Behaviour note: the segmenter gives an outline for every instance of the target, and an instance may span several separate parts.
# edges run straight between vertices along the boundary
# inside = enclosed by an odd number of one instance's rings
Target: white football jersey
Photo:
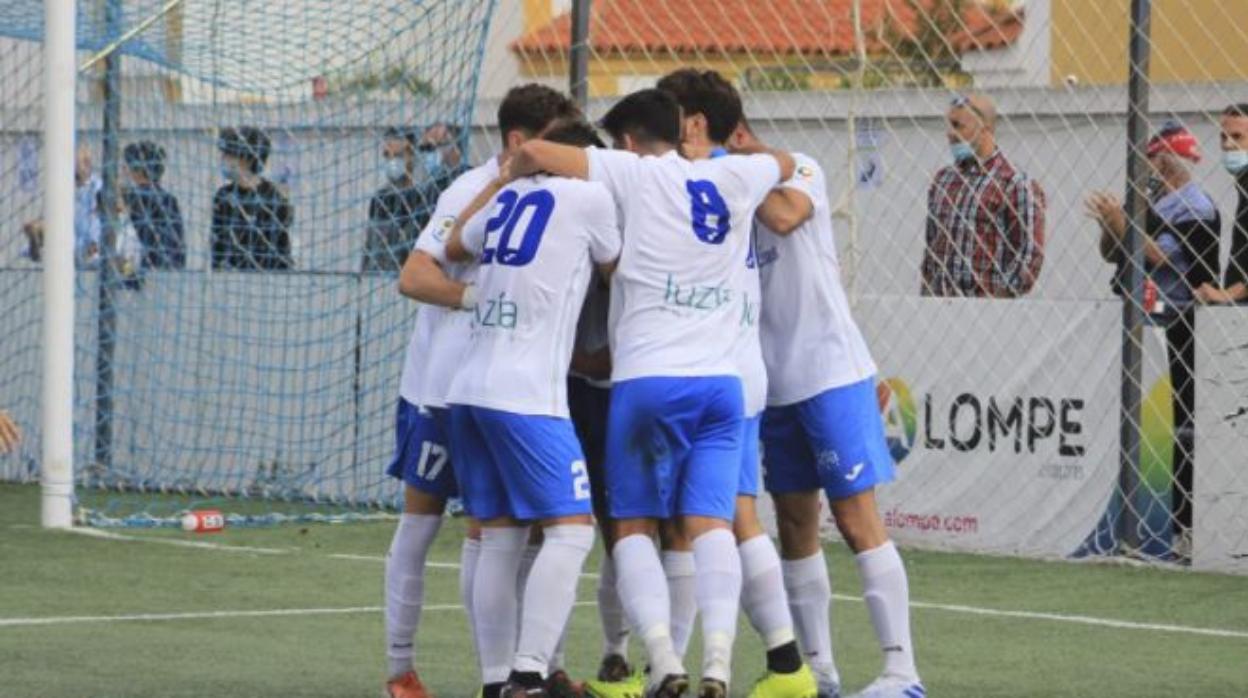
[[[651,376],[740,375],[737,338],[743,324],[745,266],[754,211],[779,178],[779,163],[771,155],[731,156],[689,162],[673,151],[660,156],[639,156],[625,151],[588,149],[589,179],[604,183],[621,207],[624,229],[623,252],[611,285],[612,381]]]
[[[566,379],[580,314],[595,263],[609,263],[620,257],[621,239],[611,195],[600,183],[539,175],[514,181],[499,192],[493,202],[470,220],[463,231],[464,246],[480,255],[476,283],[477,301],[471,316],[471,338],[447,397],[449,403],[471,405],[519,414],[569,417]]]
[[[737,359],[742,381],[745,414],[747,418],[756,416],[765,409],[768,389],[768,376],[762,353],[760,324],[762,303],[761,282],[754,246],[756,241],[752,239],[750,252],[744,265],[745,269],[742,277],[743,301],[742,322],[738,338]],[[757,234],[752,230],[752,238]]]
[[[859,329],[854,321],[841,280],[824,173],[814,159],[795,152],[796,172],[781,186],[795,189],[809,196],[813,204],[812,216],[788,236],[779,236],[760,223],[758,227],[758,257],[763,296],[761,340],[769,381],[767,404],[775,406],[797,403],[829,389],[858,382],[874,375],[877,369]]]
[[[460,310],[421,304],[408,346],[401,381],[400,396],[413,405],[431,407],[445,407],[446,394],[467,340],[469,314]],[[432,217],[417,239],[415,249],[426,252],[439,262],[449,277],[466,283],[471,281],[476,269],[474,264],[451,263],[446,259],[445,246],[458,215],[498,176],[498,163],[494,157],[486,162],[462,174],[440,195]]]

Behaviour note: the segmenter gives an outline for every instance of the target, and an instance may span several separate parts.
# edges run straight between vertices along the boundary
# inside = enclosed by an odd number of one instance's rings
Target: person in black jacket
[[[225,128],[218,138],[218,147],[222,157],[221,174],[228,182],[214,194],[211,236],[213,269],[250,270],[283,270],[292,268],[290,228],[293,222],[293,209],[281,191],[271,182],[260,175],[267,161],[271,147],[269,136],[256,127]]]
[[[186,265],[186,252],[184,226],[177,198],[161,187],[160,182],[165,170],[166,151],[159,145],[150,141],[142,141],[126,145],[123,157],[132,185],[123,191],[123,199],[136,235],[143,246],[141,269],[184,269]]]
[[[1155,185],[1150,197],[1144,241],[1145,265],[1145,311],[1154,325],[1164,327],[1174,415],[1173,486],[1171,499],[1174,555],[1181,561],[1190,562],[1191,544],[1195,395],[1195,314],[1196,290],[1218,279],[1221,217],[1210,196],[1193,179],[1185,161],[1200,162],[1200,149],[1195,137],[1183,125],[1170,121],[1148,143],[1147,154]],[[1090,196],[1086,204],[1089,215],[1101,223],[1100,253],[1105,260],[1118,265],[1114,289],[1122,295],[1130,275],[1123,242],[1127,227],[1126,215],[1118,198],[1101,191]]]
[[[1235,180],[1238,197],[1237,208],[1232,231],[1230,253],[1221,288],[1214,284],[1204,284],[1197,289],[1197,299],[1204,303],[1248,303],[1248,102],[1227,107],[1221,115],[1221,144],[1224,167]]]

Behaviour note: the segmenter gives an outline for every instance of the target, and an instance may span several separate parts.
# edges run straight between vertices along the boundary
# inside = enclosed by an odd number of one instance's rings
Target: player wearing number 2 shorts
[[[448,253],[455,256],[461,247],[478,260],[469,342],[449,391],[454,459],[467,508],[482,524],[482,546],[476,575],[516,580],[531,522],[543,526],[543,541],[523,589],[518,633],[514,613],[489,607],[494,600],[477,598],[477,612],[497,626],[491,630],[517,638],[506,682],[498,691],[503,698],[546,694],[543,689],[550,663],[576,597],[577,581],[594,539],[590,485],[585,459],[569,414],[566,375],[572,356],[577,323],[595,265],[607,275],[620,254],[621,240],[611,196],[602,184],[536,174],[506,183],[482,209],[453,234]],[[579,120],[553,126],[543,137],[584,146],[598,140],[589,124]]]
[[[611,288],[613,384],[608,423],[606,463],[608,496],[618,535],[613,551],[621,600],[637,635],[644,640],[651,670],[648,696],[683,696],[689,681],[670,634],[670,604],[662,564],[652,539],[661,520],[676,519],[692,539],[699,587],[704,645],[699,697],[726,696],[741,586],[741,566],[731,528],[740,472],[743,408],[742,387],[735,352],[742,305],[745,265],[754,211],[770,189],[792,174],[793,160],[784,153],[760,153],[691,162],[677,153],[681,137],[681,109],[670,95],[654,89],[635,92],[617,103],[602,121],[619,150],[578,149],[537,140],[523,145],[508,167],[517,175],[545,171],[605,184],[618,205],[624,228],[623,252]]]

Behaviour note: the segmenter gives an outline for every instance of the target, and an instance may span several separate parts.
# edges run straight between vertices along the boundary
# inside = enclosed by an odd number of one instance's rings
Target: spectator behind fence
[[[387,131],[382,141],[383,172],[386,182],[370,200],[368,215],[369,219],[363,264],[363,271],[399,271],[419,233],[428,222],[438,198],[454,179],[468,169],[458,146],[459,128],[440,122],[425,129],[418,142],[414,132],[392,128]],[[421,158],[417,168],[417,153]]]
[[[1231,237],[1230,255],[1220,288],[1211,283],[1202,284],[1196,291],[1197,299],[1205,303],[1248,303],[1248,102],[1227,107],[1221,115],[1221,144],[1224,167],[1235,180],[1238,197],[1237,207]]]
[[[921,291],[922,295],[1015,298],[1030,293],[1040,273],[1044,255],[1045,194],[1038,183],[1013,167],[995,141],[997,110],[992,100],[984,94],[955,97],[947,113],[947,136],[954,164],[939,169],[929,189],[924,254],[921,266]]]
[[[184,269],[186,265],[186,253],[184,227],[177,198],[161,187],[160,181],[164,173],[166,154],[161,146],[150,141],[142,141],[126,145],[123,158],[132,186],[124,190],[123,199],[136,235],[142,246],[141,269]]]
[[[1191,544],[1195,390],[1195,335],[1194,290],[1217,279],[1221,217],[1211,198],[1193,179],[1184,159],[1194,163],[1200,160],[1199,142],[1181,123],[1169,122],[1148,142],[1147,155],[1153,182],[1143,243],[1145,259],[1145,311],[1154,325],[1164,328],[1172,395],[1174,436],[1172,509],[1173,549],[1179,560],[1190,561]],[[1103,258],[1117,266],[1113,290],[1121,295],[1127,292],[1130,270],[1123,242],[1129,224],[1119,198],[1105,192],[1095,192],[1086,200],[1087,213],[1101,224],[1100,251]]]
[[[221,174],[228,182],[216,191],[213,202],[212,235],[212,269],[253,270],[282,270],[292,268],[290,229],[293,221],[293,210],[286,198],[272,182],[261,176],[271,148],[270,140],[264,132],[254,127],[243,126],[237,129],[228,128],[219,133],[218,146],[221,156]]]
[[[93,268],[98,262],[102,229],[100,197],[103,186],[100,177],[94,173],[89,147],[81,144],[76,151],[75,168],[74,221],[74,257],[77,268]],[[37,263],[41,260],[44,237],[44,223],[42,219],[25,222],[23,230],[28,242],[26,256]]]

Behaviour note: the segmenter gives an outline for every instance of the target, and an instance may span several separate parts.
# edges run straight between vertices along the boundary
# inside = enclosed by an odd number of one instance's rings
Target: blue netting
[[[393,413],[403,356],[416,307],[395,292],[396,273],[438,185],[457,168],[447,163],[466,146],[492,1],[422,0],[291,1],[186,0],[165,13],[166,0],[78,3],[79,60],[110,49],[116,78],[106,90],[104,61],[80,73],[78,140],[92,155],[95,217],[102,221],[97,255],[80,249],[76,312],[75,457],[82,493],[94,488],[353,505],[392,503],[398,488],[382,474],[393,447]],[[0,0],[0,93],[6,97],[0,123],[0,194],[10,204],[0,239],[0,406],[13,413],[29,436],[18,455],[0,458],[0,481],[37,478],[41,314],[39,256],[24,231],[41,213],[39,181],[42,2]],[[417,139],[435,123],[450,126],[450,135],[425,134],[440,144],[445,167],[427,171],[415,152],[412,184],[399,187],[410,216],[378,212],[374,196],[383,186],[381,145],[392,128]],[[221,177],[222,154],[238,155],[243,164],[263,151],[262,183],[231,189]],[[127,172],[159,159],[161,187],[176,199],[182,233],[166,222],[169,197],[139,190]],[[141,499],[126,499],[123,512],[111,495],[102,495],[104,523],[144,509]],[[159,145],[164,157],[121,158],[128,144]],[[109,224],[107,185],[114,180],[125,208]],[[119,128],[104,132],[109,94],[118,99]],[[117,161],[110,159],[106,135],[116,137]],[[155,16],[149,26],[118,44],[118,39]]]

